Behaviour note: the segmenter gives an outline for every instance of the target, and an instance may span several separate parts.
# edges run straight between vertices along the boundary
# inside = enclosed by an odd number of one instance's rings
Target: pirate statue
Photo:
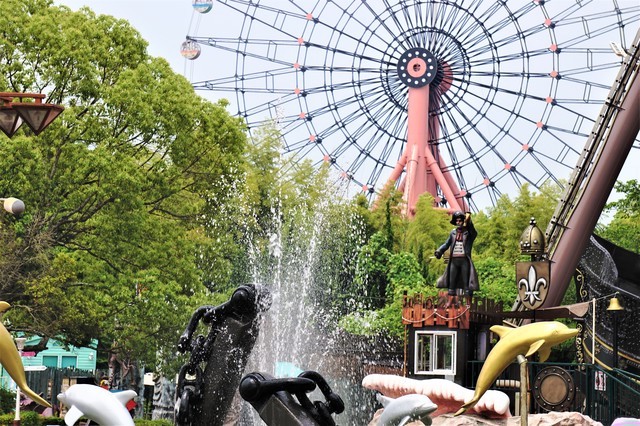
[[[454,212],[450,223],[457,227],[451,231],[447,241],[435,251],[435,257],[440,259],[445,251],[450,248],[450,258],[444,274],[438,279],[437,288],[448,288],[449,304],[456,302],[457,290],[462,289],[467,297],[467,303],[469,305],[474,291],[479,289],[478,277],[471,258],[472,245],[477,235],[477,232],[471,220],[471,214],[460,211]]]

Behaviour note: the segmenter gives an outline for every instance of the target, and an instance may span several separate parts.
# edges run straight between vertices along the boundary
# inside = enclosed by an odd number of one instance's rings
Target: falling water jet
[[[362,358],[357,356],[335,356],[336,348],[344,342],[337,340],[338,333],[334,331],[335,316],[332,307],[338,299],[327,284],[332,279],[321,275],[328,250],[325,244],[330,241],[335,242],[337,232],[342,231],[329,219],[330,209],[336,207],[326,200],[313,211],[297,211],[299,226],[293,226],[280,220],[281,215],[274,211],[273,231],[266,239],[264,250],[255,254],[253,280],[264,283],[270,290],[272,297],[272,307],[264,317],[260,333],[246,370],[264,373],[275,378],[295,377],[304,370],[316,371],[323,376],[335,392],[344,399],[346,408],[344,413],[337,417],[338,424],[359,424],[369,422],[373,413],[373,396],[360,386],[363,375]],[[254,410],[252,418],[248,419],[243,415],[239,426],[264,424]],[[317,390],[310,398],[314,400],[324,400]],[[351,218],[341,214],[344,226],[348,226]],[[367,401],[354,402],[364,394]],[[365,422],[353,418],[359,414]],[[349,231],[356,235],[359,231],[354,228]],[[367,413],[355,413],[362,408]],[[339,255],[332,251],[331,256]]]

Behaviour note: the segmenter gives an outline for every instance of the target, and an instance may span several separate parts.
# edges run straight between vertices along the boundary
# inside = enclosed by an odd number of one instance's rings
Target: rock
[[[586,426],[603,426],[602,423],[593,420],[589,417],[580,413],[574,412],[551,412],[544,414],[531,414],[528,418],[528,426],[573,426],[577,425]],[[446,414],[433,418],[433,426],[520,426],[520,415],[506,419],[488,419],[475,415],[463,415],[455,417],[451,414]],[[371,421],[368,426],[377,426],[377,421],[382,410],[378,410]],[[406,425],[408,426],[424,426],[422,422],[417,421]]]
[[[588,426],[603,426],[602,423],[593,420],[589,417],[580,413],[574,412],[551,412],[544,414],[530,414],[528,417],[528,426],[573,426],[577,425]],[[520,426],[520,416],[515,416],[508,419],[497,419],[493,420],[487,419],[474,415],[463,415],[456,417],[450,414],[447,414],[433,418],[433,426]]]

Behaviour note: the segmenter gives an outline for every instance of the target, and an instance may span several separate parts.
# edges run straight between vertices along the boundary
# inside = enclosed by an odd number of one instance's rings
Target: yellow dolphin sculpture
[[[24,369],[20,355],[16,347],[13,338],[0,321],[0,362],[10,376],[19,387],[26,394],[37,403],[46,407],[52,407],[49,403],[38,395],[27,386]],[[0,300],[0,313],[4,312],[11,307],[9,303]]]
[[[500,340],[489,353],[479,374],[473,398],[464,404],[454,415],[457,416],[462,414],[477,403],[483,395],[493,384],[502,371],[519,355],[530,356],[538,351],[541,363],[546,361],[550,355],[551,347],[577,335],[579,330],[568,328],[565,324],[555,321],[547,321],[528,324],[517,328],[512,328],[501,326],[493,326],[489,329],[500,336]]]

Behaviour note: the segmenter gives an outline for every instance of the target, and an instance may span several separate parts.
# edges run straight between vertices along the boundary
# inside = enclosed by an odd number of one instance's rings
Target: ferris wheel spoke
[[[379,25],[379,27],[383,28],[388,36],[392,37],[397,35],[399,30],[402,30],[399,25],[395,31],[388,25],[386,20],[382,19],[379,13],[374,9],[372,7],[368,2],[363,2],[362,5],[366,8],[373,18]],[[378,38],[382,39],[384,36],[376,31],[371,32]]]
[[[509,35],[497,40],[492,40],[493,48],[497,50],[506,46],[512,45],[515,46],[519,42],[525,42],[526,36],[519,31],[515,34]]]
[[[294,40],[298,39],[298,35],[290,33],[284,30],[284,24],[287,18],[290,18],[304,23],[308,21],[307,14],[301,11],[295,12],[269,6],[262,4],[258,1],[225,0],[224,3],[218,2],[219,4],[223,4],[229,8],[246,17],[250,17],[251,24],[257,23],[269,29],[281,34],[285,35]],[[239,6],[246,6],[244,9]],[[292,1],[288,3],[294,4]],[[269,15],[269,19],[265,18]]]
[[[238,39],[233,43],[220,42],[214,39],[206,38],[188,37],[189,40],[221,50],[241,55],[244,58],[250,58],[257,59],[261,61],[273,63],[287,67],[292,67],[292,62],[279,59],[276,56],[278,47],[290,47],[297,46],[298,42],[290,42],[286,40],[260,40],[249,43],[245,43]],[[266,54],[254,53],[245,48],[254,46],[267,46],[267,50]],[[240,49],[240,46],[244,46],[244,49]],[[235,43],[236,47],[230,46]]]
[[[538,78],[549,79],[549,73],[532,72],[520,71],[500,71],[499,76],[501,78],[516,78],[520,79],[524,78],[527,79]],[[492,77],[496,75],[494,71],[473,70],[466,74],[470,79],[477,78],[488,77]]]
[[[491,152],[501,161],[502,165],[508,164],[508,162],[490,141],[490,138],[486,137],[484,133],[480,132],[473,122],[473,118],[468,116],[460,107],[457,103],[452,109],[445,112],[446,116],[449,118],[449,122],[453,125],[456,130],[457,134],[470,155],[470,160],[476,160],[487,152]],[[468,141],[464,127],[468,126],[471,130],[483,143],[483,149],[481,150],[473,149]],[[446,147],[450,150],[449,155],[453,156],[452,152],[453,148],[448,145]],[[452,111],[454,110],[459,114],[454,116]],[[460,122],[464,123],[464,126],[460,125]],[[479,111],[473,111],[476,113]]]
[[[520,189],[524,182],[528,183],[534,187],[539,187],[545,180],[543,176],[536,180],[531,179],[527,174],[521,173],[519,169],[515,166],[509,170],[509,174],[517,184]]]
[[[620,64],[619,60],[615,62],[604,63],[597,66],[588,66],[576,68],[568,69],[563,69],[560,74],[560,75],[563,80],[576,82],[585,80],[573,78],[569,76],[576,75],[584,75],[596,71],[606,70],[619,69]],[[610,86],[596,81],[592,81],[594,82],[589,82],[592,86],[607,90],[610,90]]]
[[[484,39],[483,35],[486,35],[486,29],[483,22],[487,17],[487,15],[491,15],[496,9],[501,7],[500,2],[492,2],[490,7],[479,14],[473,13],[473,19],[468,20],[463,24],[470,24],[467,26],[454,24],[458,31],[452,35],[463,45],[471,45],[480,40]],[[477,7],[477,11],[482,2],[476,2]]]
[[[346,50],[331,46],[323,45],[309,42],[305,43],[310,47],[317,48],[324,51],[343,55],[349,58],[356,58],[361,60],[370,61],[375,63],[379,63],[379,59],[372,56],[359,54]],[[390,63],[386,63],[383,65],[393,65]]]
[[[387,163],[376,160],[375,165],[369,176],[368,182],[374,183],[371,188],[372,192],[376,190],[375,182],[378,182],[381,178],[384,172],[391,169],[391,168],[385,164]],[[379,187],[378,190],[382,190],[382,187]]]
[[[515,90],[483,83],[476,81],[470,81],[469,84],[472,87],[476,87],[489,90],[488,91],[510,95],[516,97],[521,97],[527,99],[531,99],[542,102],[546,102],[546,98],[541,97],[536,95],[523,93]],[[495,107],[507,112],[511,111],[506,107],[500,105],[493,104]],[[481,100],[475,93],[473,96]]]
[[[365,34],[369,34],[369,41],[372,37],[382,45],[386,45],[389,39],[371,29],[371,25],[359,19],[355,14],[340,6],[337,2],[333,2],[333,6],[339,9],[345,15],[349,17],[347,20],[349,28],[346,30],[336,28],[336,24],[332,22],[321,20],[316,24],[322,26],[326,29],[337,33],[337,38],[344,37],[349,41],[360,44],[378,54],[383,54],[384,50],[377,45],[369,42],[365,43]],[[353,35],[356,31],[354,23],[358,25],[362,31],[362,36]],[[388,36],[392,38],[395,34],[385,25],[382,26],[388,31]],[[382,23],[376,13],[372,11],[372,16],[377,22]],[[349,54],[357,56],[357,52],[353,51]],[[369,5],[365,3],[366,8],[370,9]],[[347,26],[346,22],[343,26]]]
[[[561,10],[554,15],[552,15],[552,20],[555,22],[559,22],[563,21],[571,16],[575,13],[580,10],[581,6],[579,3],[568,3],[571,5],[565,9]],[[547,5],[541,5],[542,8],[547,9]],[[581,15],[578,19],[582,19]]]
[[[394,8],[395,5],[393,5],[388,1],[390,0],[383,0],[384,6],[385,4],[385,9],[386,11],[390,11],[389,15],[391,19],[391,20],[395,25],[397,29],[397,31],[395,32],[391,32],[390,35],[396,34],[401,34],[405,31],[407,27],[402,25],[401,21],[398,18],[395,13],[391,12],[395,9]],[[385,22],[387,22],[386,19]]]
[[[358,171],[361,167],[369,161],[375,159],[368,152],[364,151],[360,151],[360,153],[350,164],[348,168],[350,170],[354,171],[354,172]]]
[[[345,82],[341,83],[337,82],[327,84],[323,85],[318,85],[310,87],[306,87],[300,91],[300,95],[297,96],[303,97],[305,104],[308,105],[311,100],[307,101],[307,98],[312,99],[316,99],[318,95],[325,93],[328,91],[332,92],[335,94],[351,94],[355,86],[352,82]]]
[[[318,84],[311,86],[306,86],[300,89],[300,93],[306,96],[320,93],[331,92],[339,92],[345,90],[352,90],[358,86],[363,86],[378,85],[377,77],[372,77],[370,78],[364,78],[358,82],[352,80],[341,82],[326,82],[323,84]]]
[[[433,2],[429,4],[431,13],[428,15],[431,17],[430,28],[434,28],[459,29],[464,27],[472,19],[472,15],[468,13],[465,13],[464,9],[457,7],[447,8]],[[454,38],[460,35],[458,32],[451,35]]]
[[[446,112],[449,119],[446,122],[442,119],[440,125],[445,135],[449,135],[448,127],[447,123],[451,123],[456,133],[460,134],[460,141],[465,147],[477,169],[480,172],[481,176],[488,176],[488,174],[479,160],[480,156],[477,155],[476,151],[472,148],[467,136],[465,133],[461,133],[461,129],[457,122],[452,117],[450,112]],[[452,144],[445,144],[449,156],[452,160],[453,164],[457,164],[461,163],[457,159],[457,154]],[[456,173],[460,173],[460,170],[456,170]],[[464,182],[461,180],[459,176],[459,181]],[[465,185],[460,186],[465,188]],[[448,139],[446,136],[444,140]]]
[[[505,28],[509,28],[508,36],[497,39],[495,37],[491,37],[491,43],[497,47],[501,47],[512,43],[519,40],[524,40],[525,36],[522,32],[516,20],[511,17],[500,20],[492,25],[485,28],[488,33],[498,34],[499,32],[504,30]],[[515,26],[515,33],[512,33],[514,29]]]
[[[467,189],[468,185],[466,184],[464,176],[462,172],[464,167],[458,161],[457,155],[455,150],[448,144],[446,144],[446,147],[451,163],[443,169],[443,173],[444,171],[452,172],[455,176],[458,183],[459,188],[463,189]],[[478,168],[482,169],[482,165]],[[469,153],[475,154],[469,151]],[[475,163],[478,164],[478,162]]]
[[[553,17],[552,20],[558,26],[562,26],[577,25],[582,27],[588,32],[588,22],[592,22],[603,21],[612,18],[616,18],[617,27],[623,26],[637,21],[640,16],[640,6],[637,5],[624,8],[615,7],[606,11],[600,11],[597,13],[582,15],[571,17],[572,13],[560,13]],[[601,26],[606,28],[607,24],[606,23]]]
[[[488,186],[486,189],[489,194],[490,198],[491,198],[494,205],[496,205],[503,195],[502,195],[501,191],[494,186]]]
[[[215,79],[191,83],[197,89],[205,89],[225,91],[238,91],[238,81],[241,81],[243,90],[259,92],[278,93],[292,93],[294,89],[288,88],[277,88],[274,80],[278,77],[285,76],[291,74],[291,68],[283,68],[246,74],[239,79],[237,76],[231,76]],[[263,83],[264,84],[252,86],[249,83]]]
[[[591,72],[601,70],[614,70],[619,68],[619,64],[614,64],[617,66],[590,67],[586,68],[568,70],[565,74],[564,69],[561,74],[563,82],[570,83],[592,89],[597,89],[603,93],[608,93],[611,86],[593,81],[587,81],[581,78],[569,77],[572,75],[583,76]],[[584,102],[589,102],[589,93],[584,93],[583,98]],[[602,103],[601,99],[598,103]]]
[[[574,154],[579,154],[580,151],[574,148],[567,144],[559,134],[578,136],[582,138],[588,138],[589,134],[562,127],[555,126],[549,125],[545,125],[544,130],[551,136],[562,143],[563,145],[568,147]]]
[[[504,54],[499,57],[499,61],[502,63],[507,63],[510,61],[521,61],[524,59],[529,59],[541,56],[548,56],[550,52],[548,49],[538,49],[540,50],[525,51],[527,52],[522,51],[516,53]],[[471,67],[489,65],[494,65],[496,62],[496,58],[485,56],[487,55],[475,58],[469,62]],[[483,55],[491,51],[491,46],[481,46],[471,53],[475,55]]]
[[[554,173],[547,167],[548,161],[550,161],[559,166],[565,168],[566,171],[569,172],[574,168],[567,165],[562,162],[559,158],[546,155],[542,152],[532,150],[529,154],[536,162],[546,173],[548,177],[558,184],[562,183],[556,178]]]
[[[495,93],[501,93],[510,95],[516,98],[533,99],[537,101],[546,102],[546,100],[538,96],[525,94],[511,89],[507,89],[473,81],[468,83],[470,87],[479,87]],[[492,102],[490,106],[509,114],[518,114],[518,112],[511,109],[508,105],[503,106]],[[472,97],[480,101],[487,99],[475,93],[467,92],[469,93],[468,97]],[[472,108],[474,107],[466,100],[462,98],[462,102]],[[495,124],[490,117],[486,117],[483,113],[483,119],[486,119]],[[475,112],[482,113],[479,109]],[[523,115],[521,118],[525,118]]]
[[[389,135],[385,132],[381,131],[377,131],[374,136],[373,136],[363,145],[362,150],[366,152],[372,152],[374,151],[379,152],[380,156],[386,161],[394,145],[390,140]],[[356,138],[357,141],[357,135]]]

